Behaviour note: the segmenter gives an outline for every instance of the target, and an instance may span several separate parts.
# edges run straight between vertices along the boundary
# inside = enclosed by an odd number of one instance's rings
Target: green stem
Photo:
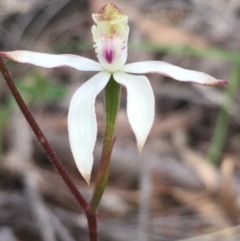
[[[114,132],[116,119],[120,101],[120,86],[111,76],[111,78],[105,89],[105,104],[106,122],[106,126],[104,136],[104,140],[102,152],[101,161],[99,166],[95,188],[92,199],[90,205],[90,210],[92,213],[96,212],[108,180],[109,174],[109,169],[111,157],[111,154],[114,142],[113,136]]]
[[[238,88],[240,83],[240,67],[239,65],[235,65],[232,69],[229,79],[229,85],[226,89],[225,96],[226,99],[224,104],[223,105],[219,114],[214,132],[210,147],[208,153],[207,158],[211,163],[216,164],[222,152],[223,147],[227,135],[228,127],[230,119],[231,111],[232,104],[237,93]]]

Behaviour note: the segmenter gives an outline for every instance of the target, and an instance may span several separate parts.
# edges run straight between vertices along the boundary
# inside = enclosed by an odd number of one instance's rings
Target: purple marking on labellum
[[[108,63],[111,64],[113,60],[113,53],[112,49],[106,49],[105,52],[105,57]]]

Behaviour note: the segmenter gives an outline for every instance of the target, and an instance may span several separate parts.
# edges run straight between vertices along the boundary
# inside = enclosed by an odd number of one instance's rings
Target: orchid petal
[[[153,91],[148,79],[144,76],[138,76],[132,75],[122,72],[117,72],[113,74],[113,76],[116,82],[126,87],[127,91],[127,113],[130,124],[136,137],[138,146],[139,152],[142,152],[144,145],[153,123],[154,119],[154,113],[155,103]]]
[[[150,73],[155,73],[164,75],[180,81],[187,82],[193,82],[204,85],[215,85],[219,84],[226,85],[228,81],[220,80],[216,79],[211,76],[201,72],[190,70],[185,69],[165,62],[159,61],[143,61],[145,62],[140,62],[128,64],[124,65],[121,70],[122,71],[129,73],[137,74]]]
[[[93,162],[93,150],[95,145],[97,133],[97,124],[96,120],[95,107],[94,105],[96,96],[98,95],[100,91],[104,89],[110,78],[111,73],[105,72],[100,72],[86,82],[80,87],[77,90],[72,97],[69,109],[68,118],[68,127],[70,143],[71,149],[77,166],[80,172],[89,185],[90,180]]]
[[[27,51],[13,51],[9,52],[0,52],[0,56],[3,56],[15,61],[22,63],[26,63],[46,68],[65,67],[70,67],[78,70],[85,71],[101,71],[102,69],[101,65],[97,62],[87,58],[75,55],[69,54],[62,54],[58,55],[54,54],[49,54]]]

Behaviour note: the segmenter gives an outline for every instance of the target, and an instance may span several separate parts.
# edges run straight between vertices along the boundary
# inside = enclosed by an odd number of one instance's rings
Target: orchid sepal
[[[95,146],[97,134],[97,125],[95,109],[95,99],[99,92],[103,90],[107,84],[110,78],[111,73],[107,72],[100,72],[94,76],[78,88],[74,94],[71,100],[68,115],[68,129],[69,135],[70,145],[73,155],[75,161],[79,171],[82,175],[88,184],[90,184],[90,180],[93,163],[93,151]]]
[[[136,137],[138,147],[140,154],[142,151],[154,120],[155,106],[155,101],[153,91],[149,81],[146,76],[138,76],[129,74],[122,72],[117,72],[113,74],[114,79],[120,84],[126,87],[127,91],[127,113],[130,124]]]
[[[159,61],[142,61],[144,62],[139,62],[127,64],[122,67],[121,71],[134,74],[140,74],[155,73],[167,76],[179,81],[184,82],[192,82],[203,85],[228,85],[228,82],[224,80],[215,79],[215,78],[205,73],[192,70],[185,69],[165,62]]]
[[[48,68],[67,67],[76,69],[82,71],[102,71],[103,69],[101,65],[97,62],[93,60],[83,57],[75,55],[69,54],[49,54],[29,51],[21,50],[16,50],[18,51],[0,52],[0,56],[6,57],[7,58],[13,61],[30,64],[41,67]]]

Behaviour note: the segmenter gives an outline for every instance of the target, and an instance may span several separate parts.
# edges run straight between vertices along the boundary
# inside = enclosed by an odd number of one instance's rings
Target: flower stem
[[[101,159],[98,171],[97,178],[93,195],[90,205],[90,212],[95,213],[98,207],[107,183],[109,175],[109,169],[112,151],[115,140],[113,137],[115,126],[116,119],[120,101],[120,86],[112,77],[105,88],[104,96],[105,100],[106,126],[104,136],[104,142],[102,152]]]
[[[98,241],[97,224],[97,217],[96,213],[93,213],[88,210],[86,213],[85,211],[85,213],[87,217],[88,224],[89,238],[90,241]]]
[[[89,211],[89,205],[79,191],[73,180],[61,162],[59,158],[42,132],[36,121],[25,103],[17,88],[16,87],[14,82],[2,58],[0,56],[0,70],[11,92],[19,107],[29,124],[36,136],[39,142],[47,154],[52,164],[56,169],[67,186],[81,207],[83,209],[88,221],[89,235],[90,241],[98,241],[97,232],[97,221],[96,214]]]

